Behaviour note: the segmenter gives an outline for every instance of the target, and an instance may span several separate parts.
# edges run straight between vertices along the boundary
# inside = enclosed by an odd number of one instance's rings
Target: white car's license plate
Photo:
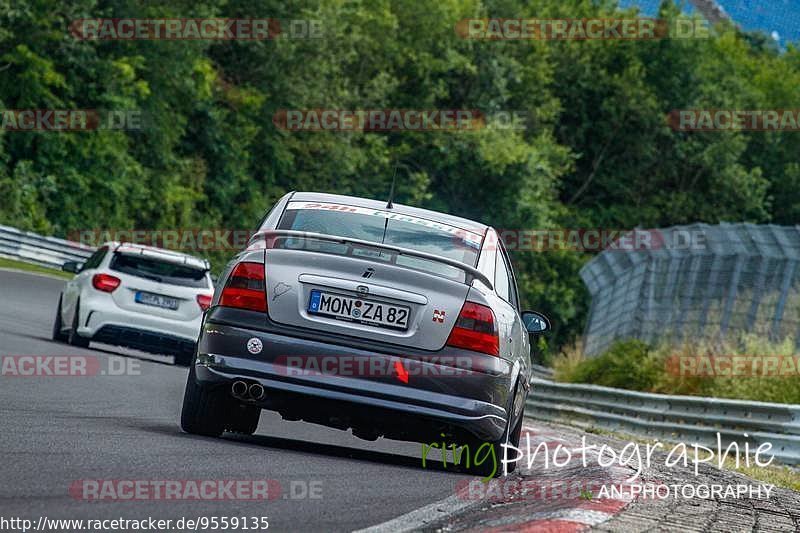
[[[135,301],[141,304],[173,310],[178,310],[178,301],[177,299],[161,295],[138,291],[135,296]]]
[[[348,321],[394,329],[407,330],[410,311],[409,307],[390,304],[359,298],[354,298],[312,289],[308,307],[308,312],[312,314],[326,316]]]

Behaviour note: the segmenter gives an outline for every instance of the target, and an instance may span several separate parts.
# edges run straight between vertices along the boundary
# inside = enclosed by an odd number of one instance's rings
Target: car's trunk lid
[[[354,337],[360,337],[427,350],[438,350],[444,346],[470,288],[462,279],[449,279],[444,276],[389,261],[383,253],[371,258],[302,249],[272,248],[265,253],[268,305],[269,317],[276,322]],[[407,312],[407,319],[399,323],[389,321],[387,315],[392,314],[397,318]]]

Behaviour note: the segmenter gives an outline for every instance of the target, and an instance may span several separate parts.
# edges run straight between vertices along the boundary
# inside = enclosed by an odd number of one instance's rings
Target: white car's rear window
[[[108,268],[119,272],[168,284],[196,288],[209,288],[206,271],[188,266],[137,255],[115,253]]]

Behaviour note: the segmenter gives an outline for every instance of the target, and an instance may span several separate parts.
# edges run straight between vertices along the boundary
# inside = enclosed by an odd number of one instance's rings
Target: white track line
[[[454,494],[444,499],[395,518],[383,523],[363,529],[359,530],[353,533],[400,533],[411,531],[418,530],[433,522],[449,516],[455,515],[464,509],[481,502],[466,500]]]

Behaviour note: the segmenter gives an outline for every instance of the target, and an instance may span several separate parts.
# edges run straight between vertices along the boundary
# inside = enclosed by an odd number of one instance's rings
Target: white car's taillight
[[[120,285],[122,281],[118,278],[107,274],[100,273],[93,276],[92,280],[92,284],[95,289],[102,292],[106,292],[110,293],[117,289]]]
[[[197,295],[196,300],[198,304],[202,311],[206,311],[210,307],[212,300],[212,295],[204,295],[200,294],[202,295]]]

